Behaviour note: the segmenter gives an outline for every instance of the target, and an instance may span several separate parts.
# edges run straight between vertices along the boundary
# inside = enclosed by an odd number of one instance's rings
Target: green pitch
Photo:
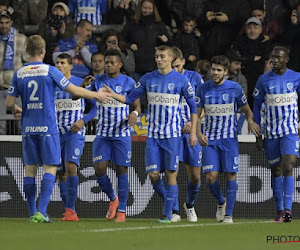
[[[199,223],[189,223],[185,220],[179,223],[175,223],[164,225],[158,224],[155,219],[133,219],[129,218],[126,223],[118,224],[112,221],[108,222],[103,219],[82,219],[78,222],[60,222],[59,219],[54,219],[55,223],[51,224],[30,224],[27,219],[8,219],[0,218],[0,249],[5,250],[86,250],[142,250],[146,249],[153,250],[228,250],[250,250],[282,249],[286,250],[291,249],[300,249],[300,242],[273,244],[273,240],[269,237],[281,237],[281,241],[292,240],[300,241],[300,220],[294,220],[290,223],[275,224],[270,221],[264,220],[255,220],[235,219],[233,225],[229,225],[218,223],[213,219],[199,219]]]

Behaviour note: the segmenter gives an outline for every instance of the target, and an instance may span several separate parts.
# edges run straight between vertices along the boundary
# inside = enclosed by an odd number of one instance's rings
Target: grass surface
[[[189,223],[185,220],[179,223],[165,224],[158,224],[155,219],[135,219],[129,218],[126,223],[116,223],[102,219],[91,219],[83,218],[78,222],[62,222],[58,219],[54,219],[54,224],[30,224],[27,219],[12,219],[0,218],[0,249],[5,250],[49,250],[72,250],[83,249],[91,250],[95,249],[108,250],[129,250],[134,249],[141,250],[145,249],[154,250],[194,250],[205,249],[235,250],[296,249],[300,249],[300,242],[273,244],[271,240],[267,244],[267,236],[300,236],[300,220],[294,220],[290,223],[275,224],[270,221],[264,220],[256,220],[234,219],[234,224],[229,225],[218,223],[213,219],[199,219],[198,223]],[[285,237],[281,239],[285,242]]]

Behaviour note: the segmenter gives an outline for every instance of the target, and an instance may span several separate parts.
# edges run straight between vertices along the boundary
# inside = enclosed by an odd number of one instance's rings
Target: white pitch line
[[[262,224],[272,223],[272,221],[255,221],[253,222],[238,222],[231,224],[222,223],[218,223],[194,224],[173,225],[157,226],[150,226],[134,227],[114,228],[98,229],[88,230],[84,230],[84,232],[89,232],[100,233],[104,232],[123,231],[143,230],[152,229],[157,229],[176,228],[196,227],[215,226],[223,226],[234,225],[249,224],[253,224],[257,223]]]

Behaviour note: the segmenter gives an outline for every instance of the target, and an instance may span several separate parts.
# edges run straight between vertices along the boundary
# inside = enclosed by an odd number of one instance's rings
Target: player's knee
[[[290,162],[291,163],[287,163],[283,164],[282,175],[285,176],[292,176],[293,174],[293,170],[294,164]]]
[[[278,165],[271,168],[272,177],[273,176],[275,178],[281,176],[282,172],[281,167],[282,166]]]
[[[117,166],[116,171],[117,169],[116,173],[117,171],[117,176],[123,175],[128,173],[128,168],[127,167]]]
[[[77,165],[74,163],[67,163],[66,166],[66,172],[67,176],[76,176],[77,174]]]
[[[199,184],[200,182],[200,175],[191,175],[190,180],[191,183],[195,186]]]
[[[210,184],[212,184],[217,181],[217,176],[211,175],[208,173],[206,175],[206,182]]]
[[[154,183],[158,182],[160,178],[159,173],[160,172],[154,171],[156,172],[152,172],[148,173],[148,175],[152,183]]]
[[[97,166],[95,165],[94,167],[95,173],[97,177],[101,177],[105,175],[106,173],[106,168],[100,167],[102,166]]]

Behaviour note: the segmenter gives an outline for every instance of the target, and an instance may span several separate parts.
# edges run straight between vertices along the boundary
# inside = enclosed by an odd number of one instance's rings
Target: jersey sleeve
[[[7,92],[8,95],[11,96],[18,97],[20,93],[19,94],[19,90],[17,84],[17,72],[15,72],[13,76],[11,84]]]
[[[258,99],[263,100],[265,95],[265,91],[264,90],[262,81],[262,77],[259,77],[257,82],[256,85],[255,90],[254,88],[253,95],[254,99]]]
[[[71,84],[68,79],[65,78],[61,71],[56,68],[52,66],[50,66],[50,68],[49,72],[54,81],[61,90],[64,90]]]
[[[201,95],[203,87],[202,86],[204,85],[200,85],[196,90],[195,100],[197,107],[204,107],[204,105],[203,100],[204,100]]]
[[[134,88],[126,97],[126,103],[129,104],[133,103],[136,99],[144,93],[145,93],[146,89],[146,81],[145,77],[142,77],[139,81],[134,84]]]
[[[236,96],[237,102],[239,107],[244,106],[248,104],[247,98],[241,86],[239,84],[236,88]]]
[[[194,97],[195,94],[194,89],[192,85],[185,76],[185,79],[183,80],[182,95],[186,100],[190,98],[190,97]]]

